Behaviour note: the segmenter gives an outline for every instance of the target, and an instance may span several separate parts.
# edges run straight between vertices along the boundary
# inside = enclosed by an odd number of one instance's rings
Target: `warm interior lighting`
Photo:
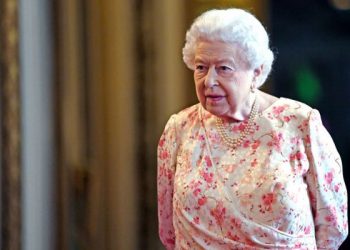
[[[331,4],[336,8],[340,10],[350,10],[350,0],[330,0]]]

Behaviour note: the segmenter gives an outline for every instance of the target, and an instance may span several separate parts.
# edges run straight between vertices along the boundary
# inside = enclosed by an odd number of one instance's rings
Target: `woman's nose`
[[[207,72],[207,74],[205,80],[205,86],[209,88],[213,87],[213,86],[217,85],[217,76],[215,68],[213,67],[214,68],[209,68]]]

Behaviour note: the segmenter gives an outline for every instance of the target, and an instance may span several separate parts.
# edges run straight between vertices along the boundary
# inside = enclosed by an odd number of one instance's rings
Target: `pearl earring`
[[[252,84],[250,87],[251,92],[254,93],[255,93],[255,88]]]

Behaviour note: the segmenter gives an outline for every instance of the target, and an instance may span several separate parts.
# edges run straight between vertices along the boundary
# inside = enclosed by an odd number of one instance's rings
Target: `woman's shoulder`
[[[313,109],[313,108],[306,104],[302,102],[292,99],[284,97],[280,97],[278,98],[274,96],[264,93],[260,96],[262,96],[262,104],[263,104],[261,112],[263,114],[271,114],[274,116],[282,114],[289,115],[294,115],[299,117],[303,117],[307,118],[310,114],[310,113]]]
[[[199,118],[199,114],[200,104],[198,103],[183,109],[176,113],[171,116],[174,117],[174,118],[177,124],[190,121],[196,120]]]
[[[303,102],[288,98],[284,97],[281,97],[279,98],[282,105],[286,107],[286,112],[288,112],[296,115],[308,117],[313,109],[313,108]]]

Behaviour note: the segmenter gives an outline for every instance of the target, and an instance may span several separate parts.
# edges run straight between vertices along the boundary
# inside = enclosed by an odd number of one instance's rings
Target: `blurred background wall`
[[[20,43],[21,132],[21,225],[22,249],[34,250],[49,249],[163,249],[158,238],[157,224],[156,169],[156,147],[165,123],[171,114],[197,102],[191,73],[182,62],[182,49],[186,30],[195,17],[209,8],[238,7],[247,9],[256,15],[268,30],[276,59],[273,71],[264,89],[272,94],[300,100],[320,110],[324,122],[333,137],[343,159],[345,179],[348,185],[350,119],[347,115],[350,97],[350,9],[350,2],[346,0],[275,1],[271,0],[175,0],[66,0],[47,2],[41,0],[25,1],[5,0],[14,3],[18,3]],[[342,249],[350,246],[346,241]]]

